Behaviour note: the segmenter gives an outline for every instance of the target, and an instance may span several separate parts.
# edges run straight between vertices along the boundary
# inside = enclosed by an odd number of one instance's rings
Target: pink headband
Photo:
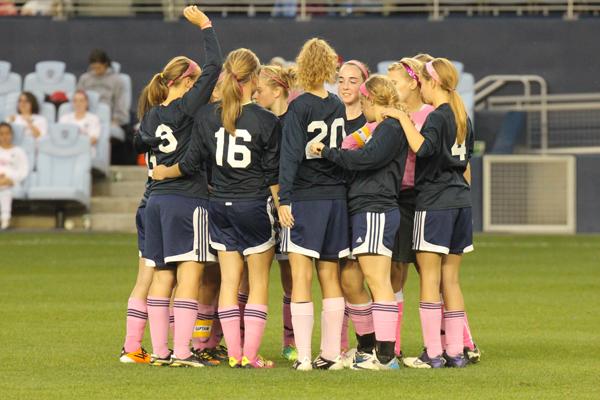
[[[366,87],[366,84],[364,83],[363,82],[360,86],[359,90],[361,94],[367,98],[371,97]]]
[[[357,60],[350,60],[343,64],[350,64],[355,66],[358,67],[362,74],[365,80],[368,78],[369,78],[370,75],[367,68],[366,67],[363,63]]]
[[[269,79],[271,79],[277,83],[282,87],[287,90],[289,90],[290,89],[288,85],[285,82],[275,75],[273,75],[265,70],[264,73]]]
[[[180,76],[177,78],[173,80],[171,80],[167,83],[167,87],[171,87],[176,81],[183,79],[191,75],[195,72],[199,70],[199,68],[198,64],[193,61],[190,60],[188,67],[184,73]]]
[[[407,63],[401,62],[401,64],[405,69],[411,78],[415,80],[417,83],[419,87],[422,85],[418,76],[414,71]]]
[[[425,64],[425,66],[427,71],[434,81],[441,85],[441,81],[439,76],[433,65],[433,61],[431,61]]]

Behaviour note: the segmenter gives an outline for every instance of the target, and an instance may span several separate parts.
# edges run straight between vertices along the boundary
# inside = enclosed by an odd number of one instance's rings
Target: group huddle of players
[[[274,363],[259,354],[268,314],[269,271],[275,257],[280,265],[283,290],[283,355],[297,370],[342,369],[394,370],[402,364],[414,368],[463,367],[481,357],[469,331],[459,279],[462,254],[473,250],[469,162],[473,147],[473,129],[456,88],[459,76],[451,61],[422,54],[391,64],[387,75],[371,75],[366,65],[354,59],[338,66],[338,56],[326,41],[314,38],[304,43],[293,68],[261,64],[253,51],[243,48],[230,52],[224,60],[210,19],[194,5],[183,10],[187,20],[201,29],[207,60],[201,68],[188,57],[175,57],[148,83],[139,100],[140,131],[135,140],[136,150],[147,155],[150,179],[136,218],[140,256],[138,278],[128,303],[126,338],[120,361],[165,366],[207,367],[226,362],[233,368],[272,368]],[[419,357],[406,357],[402,352],[403,288],[409,263],[416,266],[421,280],[420,313],[425,350]],[[311,289],[315,269],[322,293],[320,354],[313,360],[311,350],[314,310]],[[141,347],[147,320],[151,331],[152,355]],[[349,350],[348,319],[353,321],[358,347]],[[338,94],[329,93],[326,86],[336,82]]]

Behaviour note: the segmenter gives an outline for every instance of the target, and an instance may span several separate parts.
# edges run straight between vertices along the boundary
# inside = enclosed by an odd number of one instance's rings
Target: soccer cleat
[[[191,352],[201,359],[205,362],[207,366],[217,366],[222,362],[217,359],[210,353],[206,350],[201,350],[191,349]]]
[[[330,370],[343,370],[344,366],[343,361],[341,356],[339,356],[334,360],[328,360],[320,356],[313,361],[312,365],[313,369]]]
[[[400,353],[396,355],[396,357],[400,363],[402,363],[404,356],[401,350]]]
[[[228,356],[228,351],[226,347],[221,345],[211,349],[206,349],[207,352],[214,358],[222,362],[227,361],[229,357]]]
[[[306,358],[302,360],[296,360],[292,366],[293,369],[301,371],[309,371],[313,369],[313,366],[309,358]]]
[[[173,356],[172,360],[171,367],[183,367],[202,368],[207,366],[208,362],[203,360],[195,354],[193,352],[188,358],[182,359]]]
[[[287,345],[289,346],[284,346],[282,350],[282,355],[286,360],[291,361],[296,361],[297,359],[297,351],[296,347],[292,345]]]
[[[479,362],[480,361],[481,353],[476,344],[472,350],[468,347],[464,347],[464,356],[469,362],[474,364]]]
[[[152,366],[169,366],[172,364],[173,360],[173,353],[171,350],[168,355],[164,358],[162,358],[155,354],[152,354],[151,357],[149,364]]]
[[[229,357],[228,360],[229,366],[232,368],[241,368],[241,360],[238,360],[234,357]]]
[[[123,348],[120,355],[119,361],[122,363],[132,363],[149,364],[151,358],[149,354],[142,348],[140,348],[136,351],[127,353]]]
[[[352,367],[355,363],[355,358],[358,353],[357,349],[353,348],[346,351],[341,354],[342,361],[344,368],[352,368]]]
[[[357,352],[354,358],[354,362],[351,369],[356,370],[376,370],[378,369],[375,364],[374,361],[376,358],[374,350],[372,353],[362,352]]]
[[[423,369],[439,368],[443,368],[446,362],[442,355],[432,358],[429,357],[425,350],[419,357],[405,357],[403,360],[404,365],[410,368]]]
[[[274,367],[274,365],[273,361],[267,360],[263,358],[263,357],[259,355],[255,360],[251,362],[248,358],[244,356],[241,363],[242,368],[257,369],[269,369]]]
[[[377,357],[373,357],[376,359],[373,362],[374,364],[377,368],[377,370],[399,370],[400,366],[398,361],[396,357],[393,357],[388,363],[384,364],[379,361]]]
[[[465,354],[461,353],[454,357],[450,356],[445,353],[444,354],[443,356],[446,362],[444,367],[457,368],[463,368],[467,366],[468,360],[464,355]]]

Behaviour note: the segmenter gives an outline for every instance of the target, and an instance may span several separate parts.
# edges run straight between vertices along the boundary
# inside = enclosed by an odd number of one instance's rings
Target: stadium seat
[[[64,124],[56,124],[50,127],[48,137],[41,139],[38,143],[37,170],[33,177],[31,185],[28,191],[28,199],[33,200],[56,201],[63,203],[75,203],[89,208],[91,192],[91,152],[89,139],[79,134],[78,127],[74,125]]]
[[[19,92],[21,91],[22,79],[20,75],[11,71],[11,63],[4,61],[0,61],[0,96],[6,95],[10,93]]]
[[[471,73],[465,72],[464,72],[459,76],[459,81],[457,87],[457,91],[461,94],[469,92],[474,92],[475,88],[475,81],[474,77]]]
[[[106,104],[99,102],[99,93],[92,91],[87,91],[90,112],[97,115],[101,122],[101,133],[96,146],[96,153],[92,160],[92,167],[99,172],[106,176],[108,175],[110,163],[110,130],[111,124],[110,111],[110,107]],[[58,114],[58,119],[64,115],[72,112],[72,103],[65,103],[60,106]]]
[[[388,60],[386,61],[382,61],[377,64],[377,73],[382,74],[387,74],[388,68],[389,66],[395,62],[397,61],[393,60]]]
[[[13,132],[13,144],[23,149],[28,159],[29,165],[29,176],[22,182],[14,186],[12,190],[14,199],[27,199],[27,191],[29,187],[31,179],[31,175],[34,167],[35,155],[35,139],[24,133],[24,127],[21,125],[11,124]]]
[[[122,81],[124,86],[125,96],[126,109],[131,111],[132,99],[132,80],[130,75],[121,72],[121,64],[114,61],[110,64],[113,69],[119,76]]]
[[[463,63],[459,61],[453,60],[452,62],[456,68],[459,75],[462,75],[464,71],[464,65]]]
[[[500,131],[497,136],[493,146],[490,152],[492,154],[512,154],[520,136],[525,134],[526,126],[526,113],[524,112],[511,111],[505,115]]]
[[[37,63],[35,67],[35,72],[27,74],[25,78],[23,90],[32,92],[43,98],[45,95],[49,95],[57,91],[63,91],[70,97],[76,89],[76,79],[74,75],[65,71],[66,66],[64,62],[58,61],[43,61]]]

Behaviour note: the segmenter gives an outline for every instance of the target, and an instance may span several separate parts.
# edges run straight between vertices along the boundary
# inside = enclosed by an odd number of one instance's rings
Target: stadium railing
[[[424,14],[432,20],[439,20],[454,13],[464,14],[468,16],[509,14],[522,15],[530,14],[541,15],[560,14],[566,19],[572,20],[583,14],[599,15],[600,11],[600,0],[388,0],[240,0],[236,1],[204,0],[202,4],[205,11],[225,15],[232,13],[241,13],[250,16],[265,14],[276,16],[296,17],[300,20],[308,20],[313,15],[357,15]],[[178,19],[182,7],[194,1],[171,0],[56,0],[53,14],[57,18],[62,19],[74,16],[132,16],[142,14],[162,14],[166,20]],[[21,7],[25,1],[14,2]]]

